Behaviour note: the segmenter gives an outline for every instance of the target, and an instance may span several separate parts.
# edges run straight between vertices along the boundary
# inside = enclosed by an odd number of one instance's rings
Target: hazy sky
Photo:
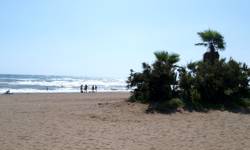
[[[146,62],[150,63],[154,60],[153,51],[166,50],[170,52],[175,52],[181,55],[181,64],[200,59],[206,48],[202,47],[195,47],[194,43],[201,41],[196,33],[209,28],[219,31],[223,34],[227,43],[226,50],[221,53],[223,57],[228,57],[232,56],[237,60],[245,62],[250,66],[250,15],[250,0],[98,0],[0,0],[0,73],[23,74],[44,74],[67,75],[92,76],[127,77],[129,73],[129,69],[141,70],[141,62]]]

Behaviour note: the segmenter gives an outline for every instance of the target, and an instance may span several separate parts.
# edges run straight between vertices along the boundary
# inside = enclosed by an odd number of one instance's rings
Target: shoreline
[[[14,95],[19,94],[17,95],[26,94],[84,94],[82,95],[87,94],[91,94],[106,93],[111,93],[109,94],[116,93],[129,93],[132,91],[102,91],[98,92],[89,92],[85,93],[75,92],[19,92],[15,93],[13,91],[13,93],[11,92],[10,94],[0,93],[0,95]]]

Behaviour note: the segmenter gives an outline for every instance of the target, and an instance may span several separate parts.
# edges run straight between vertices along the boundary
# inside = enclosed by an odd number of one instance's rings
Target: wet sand
[[[220,111],[212,111],[207,113],[189,112],[178,113],[169,115],[154,113],[156,114],[145,114],[146,105],[141,104],[129,103],[125,101],[129,95],[128,93],[90,93],[86,94],[26,94],[0,95],[0,150],[91,150],[98,149],[103,150],[107,149],[116,150],[210,150],[250,150],[250,115]]]

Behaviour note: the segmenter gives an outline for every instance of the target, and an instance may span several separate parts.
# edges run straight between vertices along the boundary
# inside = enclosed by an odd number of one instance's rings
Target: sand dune
[[[26,94],[0,95],[0,150],[71,150],[96,149],[105,150],[103,149],[122,150],[183,150],[250,150],[250,115],[239,114],[227,112],[215,111],[207,113],[192,113],[186,112],[169,115],[159,114],[144,114],[146,106],[142,104],[137,104],[125,102],[129,95],[128,93],[98,93],[96,94],[90,93],[85,95],[81,94]]]

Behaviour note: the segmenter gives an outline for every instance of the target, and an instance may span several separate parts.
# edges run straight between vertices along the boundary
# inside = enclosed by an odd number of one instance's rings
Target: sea
[[[5,93],[8,89],[12,93],[75,93],[80,92],[80,86],[83,85],[88,85],[88,91],[91,92],[92,86],[95,85],[97,86],[97,91],[102,92],[127,92],[129,91],[126,86],[126,79],[116,78],[109,78],[107,77],[103,78],[81,77],[72,76],[38,75],[29,75],[7,74],[0,74],[0,93]]]

